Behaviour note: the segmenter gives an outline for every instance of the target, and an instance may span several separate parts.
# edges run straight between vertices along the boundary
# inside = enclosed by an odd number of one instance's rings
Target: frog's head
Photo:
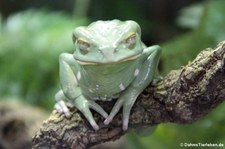
[[[141,54],[143,50],[143,44],[141,41],[141,33],[140,26],[136,22],[132,21],[125,21],[125,22],[117,20],[113,20],[111,21],[98,21],[93,23],[88,26],[84,27],[84,26],[76,28],[73,33],[73,39],[75,46],[74,58],[82,65],[106,64],[110,64],[133,60],[137,59]]]

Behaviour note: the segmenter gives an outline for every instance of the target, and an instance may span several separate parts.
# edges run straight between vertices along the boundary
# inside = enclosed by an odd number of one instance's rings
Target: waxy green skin
[[[66,53],[62,53],[59,58],[60,68],[60,73],[61,89],[56,93],[55,98],[57,102],[55,108],[58,112],[63,113],[69,117],[70,113],[67,107],[70,106],[74,106],[81,111],[95,130],[99,129],[89,109],[93,109],[105,118],[104,124],[108,125],[121,108],[123,108],[123,130],[127,130],[130,111],[138,96],[149,84],[153,79],[157,71],[158,64],[161,51],[159,46],[146,47],[141,40],[141,31],[139,25],[133,21],[125,21],[113,20],[111,21],[98,21],[93,23],[86,27],[79,27],[74,30],[73,35],[73,39],[75,46],[75,50],[73,54]],[[96,103],[96,100],[108,101],[113,100],[117,100],[109,115],[105,112],[103,108]]]

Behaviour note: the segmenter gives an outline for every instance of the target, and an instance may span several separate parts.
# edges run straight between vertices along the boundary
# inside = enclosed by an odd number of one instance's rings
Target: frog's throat
[[[119,61],[106,62],[104,63],[95,62],[87,61],[77,60],[77,62],[81,65],[100,65],[115,64],[120,63],[133,60],[137,59],[142,55],[140,54],[132,56],[119,60]]]

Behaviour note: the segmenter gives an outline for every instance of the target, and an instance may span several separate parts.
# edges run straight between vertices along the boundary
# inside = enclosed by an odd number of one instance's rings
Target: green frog
[[[62,53],[59,57],[59,71],[61,86],[61,90],[58,91],[55,96],[56,101],[55,108],[59,113],[64,113],[68,118],[71,114],[67,106],[74,106],[81,111],[95,131],[99,129],[99,127],[95,121],[91,112],[90,109],[93,109],[105,118],[104,123],[107,126],[122,107],[123,122],[122,127],[124,131],[128,129],[128,122],[131,109],[138,96],[150,83],[156,74],[161,51],[160,47],[156,45],[148,47],[141,41],[141,30],[139,25],[135,21],[127,20],[129,21],[112,20],[110,21],[97,21],[92,23],[88,26],[82,26],[75,29],[73,33],[73,40],[75,47],[74,54],[66,53]],[[105,101],[117,100],[110,113],[108,115],[105,111],[96,101],[98,100]]]

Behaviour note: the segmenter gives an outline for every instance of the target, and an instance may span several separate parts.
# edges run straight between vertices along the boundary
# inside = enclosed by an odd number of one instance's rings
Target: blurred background
[[[200,51],[208,47],[214,47],[220,42],[225,40],[225,0],[122,0],[105,1],[103,0],[24,0],[1,0],[0,3],[0,129],[0,149],[8,148],[12,148],[7,141],[15,141],[18,136],[13,139],[7,138],[12,131],[11,128],[17,127],[19,122],[15,121],[8,127],[8,123],[2,124],[6,117],[5,111],[7,111],[8,102],[16,103],[22,106],[37,107],[50,113],[52,111],[54,103],[54,95],[59,88],[58,59],[59,54],[63,52],[73,52],[73,47],[71,35],[74,28],[81,25],[87,25],[92,22],[98,20],[109,20],[113,19],[128,20],[134,20],[139,23],[142,29],[142,40],[148,46],[156,44],[162,46],[162,57],[160,63],[160,73],[163,77],[171,70],[180,68],[195,58]],[[121,148],[134,149],[172,149],[181,148],[179,143],[221,143],[225,145],[225,103],[223,103],[202,119],[192,124],[181,125],[173,124],[160,124],[152,135],[144,138],[131,133],[125,136],[122,140],[101,146],[95,148],[117,149]],[[36,114],[30,114],[34,121],[41,123],[45,116],[41,118],[32,116]],[[14,106],[16,113],[21,112],[21,108]],[[24,127],[31,124],[24,123]]]

